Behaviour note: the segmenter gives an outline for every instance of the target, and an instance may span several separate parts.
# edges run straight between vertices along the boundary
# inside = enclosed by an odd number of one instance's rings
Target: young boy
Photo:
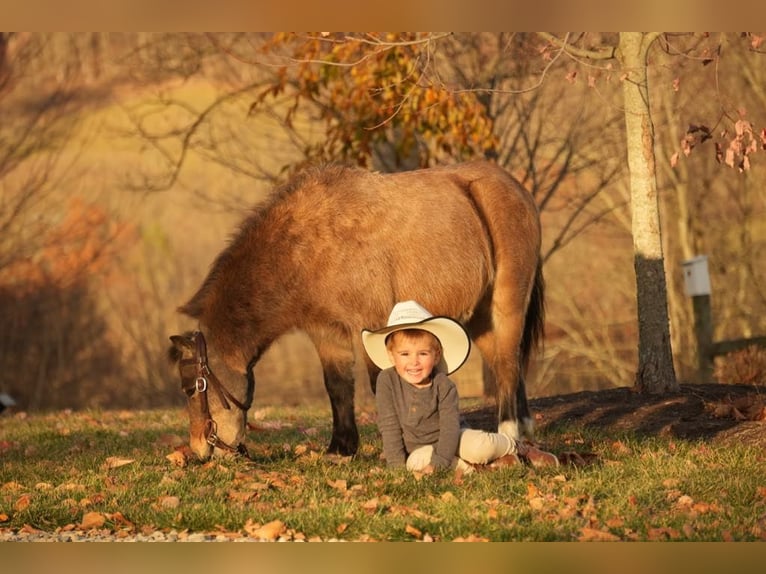
[[[363,345],[371,360],[382,370],[377,379],[376,398],[379,430],[382,436],[384,457],[389,466],[405,466],[408,470],[429,473],[437,469],[455,468],[466,474],[483,465],[493,468],[520,463],[518,455],[524,456],[535,466],[559,464],[556,457],[529,445],[522,445],[504,434],[461,428],[457,388],[447,376],[461,367],[470,353],[470,339],[462,326],[451,318],[433,315],[415,301],[397,302],[390,315],[386,327],[375,331],[364,329],[362,333]]]

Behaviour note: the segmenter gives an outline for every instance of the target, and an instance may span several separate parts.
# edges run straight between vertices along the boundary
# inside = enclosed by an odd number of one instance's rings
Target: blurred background
[[[489,157],[512,172],[533,194],[542,212],[547,303],[546,343],[531,367],[530,397],[633,385],[637,361],[636,294],[620,71],[608,57],[592,60],[559,49],[535,33],[363,34],[0,33],[0,392],[14,399],[18,409],[159,407],[184,404],[177,375],[165,360],[169,336],[196,326],[175,312],[195,291],[242,218],[297,169],[314,162],[343,161],[385,172]],[[709,257],[715,340],[766,335],[766,157],[761,152],[766,143],[766,55],[756,34],[665,34],[653,47],[648,65],[674,365],[680,382],[695,381],[697,363],[692,306],[684,291],[682,263],[700,254]],[[326,402],[318,359],[306,336],[296,332],[281,338],[256,366],[256,405]],[[716,359],[715,379],[723,383],[766,384],[766,353],[754,347]],[[474,355],[455,377],[463,397],[483,397],[481,358]],[[572,47],[598,51],[615,45],[614,33],[572,35]],[[749,125],[753,153],[732,157],[727,145]],[[371,400],[367,382],[359,370],[358,400]]]

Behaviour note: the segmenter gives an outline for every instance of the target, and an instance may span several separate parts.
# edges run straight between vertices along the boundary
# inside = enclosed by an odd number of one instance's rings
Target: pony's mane
[[[275,188],[266,200],[253,208],[250,213],[239,225],[236,231],[230,235],[228,243],[212,263],[208,274],[197,292],[184,304],[177,308],[178,312],[185,314],[193,318],[198,319],[202,316],[208,294],[214,287],[222,272],[230,261],[236,257],[235,252],[238,242],[247,234],[258,228],[272,209],[290,196],[307,186],[314,185],[329,187],[334,185],[343,180],[349,171],[358,169],[350,165],[334,162],[326,164],[309,166],[292,175],[287,182]]]

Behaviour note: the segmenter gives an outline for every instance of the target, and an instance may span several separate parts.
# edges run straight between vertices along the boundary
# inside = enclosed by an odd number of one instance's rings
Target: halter
[[[201,331],[196,331],[191,335],[196,347],[192,358],[179,360],[179,373],[181,377],[182,389],[190,399],[196,394],[200,394],[202,413],[206,420],[205,425],[205,434],[206,442],[212,446],[250,458],[248,451],[244,443],[233,446],[221,440],[217,433],[217,425],[210,413],[208,399],[208,390],[212,388],[224,409],[230,410],[232,403],[246,414],[252,403],[254,382],[251,370],[248,368],[248,389],[246,401],[242,403],[226,389],[210,368],[208,362],[206,341]],[[184,366],[195,365],[195,377],[185,377],[183,372]]]

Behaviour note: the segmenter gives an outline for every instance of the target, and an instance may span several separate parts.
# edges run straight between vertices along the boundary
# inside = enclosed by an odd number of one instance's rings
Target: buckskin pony
[[[171,359],[178,362],[190,419],[190,447],[202,460],[229,451],[243,451],[247,412],[253,399],[253,366],[276,339],[293,328],[305,331],[316,346],[332,411],[332,437],[327,452],[349,455],[356,453],[360,441],[354,414],[354,360],[365,360],[373,389],[378,372],[361,348],[361,330],[385,325],[389,313],[397,301],[415,300],[436,315],[452,316],[465,325],[495,381],[498,429],[519,438],[533,435],[533,422],[528,408],[524,377],[532,350],[543,336],[544,286],[540,254],[541,234],[539,212],[529,192],[505,171],[491,162],[478,161],[386,175],[338,165],[309,168],[278,189],[242,223],[240,229],[214,261],[200,288],[178,311],[196,320],[198,331],[172,336]]]

